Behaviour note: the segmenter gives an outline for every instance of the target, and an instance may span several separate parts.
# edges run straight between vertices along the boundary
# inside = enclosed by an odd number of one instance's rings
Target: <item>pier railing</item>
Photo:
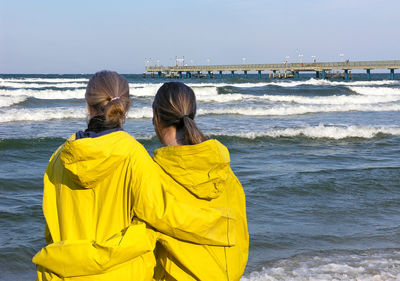
[[[248,64],[226,65],[208,65],[186,66],[150,66],[146,67],[146,72],[161,72],[165,73],[176,72],[194,72],[233,71],[279,71],[283,70],[298,71],[312,71],[333,70],[370,69],[396,69],[400,68],[400,60],[387,60],[383,61],[355,61],[333,62],[323,62],[301,63],[295,63],[265,64]]]

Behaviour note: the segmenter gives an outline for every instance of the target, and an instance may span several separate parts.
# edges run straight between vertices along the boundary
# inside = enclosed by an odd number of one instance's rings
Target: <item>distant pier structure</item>
[[[256,71],[260,80],[264,71],[268,79],[282,78],[299,78],[300,72],[315,72],[316,78],[324,79],[333,77],[340,78],[347,80],[351,79],[351,71],[355,69],[361,70],[365,70],[367,79],[371,80],[371,70],[378,69],[388,69],[390,79],[394,80],[395,69],[400,69],[400,60],[370,61],[347,61],[342,62],[323,62],[301,63],[291,63],[287,62],[279,64],[250,64],[228,65],[200,65],[192,66],[188,65],[180,66],[147,66],[142,76],[146,77],[146,73],[150,73],[152,78],[190,78],[194,77],[199,78],[206,77],[210,78],[214,77],[218,77],[222,78],[224,72],[230,74],[233,78],[237,72],[242,73],[246,79],[249,71]]]

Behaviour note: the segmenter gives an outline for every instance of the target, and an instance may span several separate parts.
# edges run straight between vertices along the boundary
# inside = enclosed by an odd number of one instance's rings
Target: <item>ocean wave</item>
[[[54,88],[86,88],[87,83],[75,83],[77,82],[71,83],[59,83],[55,84],[41,83],[42,84],[34,83],[28,83],[10,82],[6,82],[0,81],[0,87],[16,89],[28,89],[26,88],[33,89]]]
[[[198,110],[199,115],[234,115],[257,116],[283,116],[300,115],[314,113],[352,112],[363,112],[368,111],[372,112],[395,111],[400,111],[400,104],[388,104],[377,106],[369,104],[362,105],[356,104],[340,104],[335,105],[327,105],[323,106],[319,105],[283,105],[266,108],[262,107],[249,107],[231,106],[222,108],[202,109]]]
[[[311,78],[307,80],[292,80],[278,81],[258,82],[228,83],[187,83],[191,87],[225,87],[248,88],[253,88],[269,86],[289,87],[295,87],[304,85],[319,86],[371,86],[394,85],[400,85],[400,81],[394,80],[384,80],[362,81],[333,81],[325,79],[319,79]]]
[[[0,82],[11,82],[30,83],[42,82],[47,83],[59,83],[78,82],[87,82],[90,80],[87,78],[0,78]]]
[[[55,90],[51,89],[41,90],[24,89],[14,90],[10,90],[0,89],[0,97],[9,96],[13,96],[15,97],[20,96],[29,97],[33,97],[37,99],[85,99],[85,89],[63,90]],[[198,101],[209,102],[211,101],[216,102],[222,102],[237,101],[252,98],[256,98],[256,96],[237,94],[218,94],[217,88],[208,87],[210,88],[206,88],[196,89],[196,96]],[[158,89],[146,88],[133,88],[130,92],[132,97],[153,97]]]
[[[226,94],[218,94],[218,88],[209,84],[205,84],[201,87],[197,88],[193,88],[198,101],[209,102],[225,102],[247,100],[251,100],[255,101],[260,100],[267,100],[275,102],[292,102],[302,104],[344,105],[345,104],[370,104],[394,102],[400,100],[400,89],[395,88],[377,87],[349,87],[350,90],[358,94],[359,95],[339,95],[310,97],[285,95],[266,95],[260,96],[236,93]],[[152,85],[142,88],[132,88],[131,95],[139,97],[153,97],[158,89],[159,85]]]
[[[225,87],[248,88],[253,88],[269,86],[289,87],[295,87],[304,85],[319,86],[372,86],[395,85],[400,85],[400,81],[396,80],[384,80],[362,81],[333,81],[325,79],[319,79],[311,78],[307,80],[298,80],[262,82],[258,82],[252,83],[248,82],[240,83],[187,83],[191,87]]]
[[[362,81],[335,81],[311,78],[307,80],[296,80],[274,81],[266,81],[234,83],[212,83],[208,82],[200,83],[186,83],[189,87],[196,88],[213,87],[218,88],[225,87],[248,88],[253,88],[270,86],[289,87],[295,87],[304,85],[323,86],[373,86],[396,85],[400,85],[400,81],[396,80],[384,80]],[[54,87],[85,87],[89,79],[85,78],[8,78],[0,78],[0,86],[16,88],[31,88]],[[152,92],[146,95],[154,95],[157,90],[161,87],[163,83],[136,83],[130,82],[129,85],[131,89],[147,89]]]
[[[331,280],[384,281],[391,281],[400,280],[400,250],[396,249],[387,249],[385,250],[345,251],[319,253],[315,255],[301,255],[286,259],[281,260],[274,262],[257,272],[253,272],[248,275],[241,278],[241,281],[277,281],[282,280],[295,281],[318,280]]]
[[[231,95],[227,94],[223,95],[218,94],[218,88],[214,86],[204,86],[200,87],[193,87],[193,91],[195,92],[196,98],[199,101],[210,101],[221,102],[241,100],[245,97],[239,94]],[[134,97],[154,97],[157,91],[162,84],[134,85],[130,84],[130,94]]]
[[[352,104],[348,105],[327,105],[323,106],[313,105],[284,105],[267,108],[259,107],[247,107],[234,106],[219,108],[203,108],[198,110],[198,115],[233,115],[256,116],[284,116],[299,115],[315,113],[320,113],[362,111],[378,112],[385,111],[400,111],[400,104],[393,104],[376,106],[372,105],[357,105]],[[56,119],[76,119],[85,118],[85,108],[75,107],[54,107],[52,108],[21,108],[23,109],[9,108],[0,110],[0,122],[25,121],[40,121]],[[134,119],[147,118],[152,118],[152,107],[142,107],[140,108],[132,108],[126,117]]]
[[[0,107],[6,107],[23,102],[27,99],[27,97],[19,96],[0,96]]]
[[[339,140],[349,138],[359,138],[370,139],[375,137],[380,134],[400,136],[400,127],[382,127],[360,126],[343,126],[325,125],[321,124],[317,126],[311,126],[299,128],[276,128],[265,131],[249,132],[227,133],[218,133],[208,132],[207,135],[215,137],[235,137],[247,139],[253,139],[267,137],[273,138],[288,137],[298,137],[300,136],[315,139],[319,139],[323,138]]]
[[[400,88],[377,87],[376,87],[348,87],[350,90],[360,95],[371,96],[400,96]]]
[[[43,108],[25,109],[9,109],[5,111],[0,111],[0,123],[8,122],[29,121],[44,121],[58,119],[78,119],[85,118],[86,114],[85,108],[71,108],[60,107],[56,108]]]
[[[5,96],[11,96],[16,97],[20,96],[27,97],[33,97],[37,99],[55,99],[59,100],[66,99],[84,99],[85,97],[85,89],[67,90],[62,91],[58,90],[40,90],[40,91],[28,89],[20,90],[8,90],[0,89],[0,97]]]
[[[12,108],[5,110],[0,110],[0,123],[10,122],[31,121],[42,121],[62,119],[82,119],[86,118],[86,111],[85,107],[56,107],[54,108],[38,108],[26,109],[28,108],[18,109]],[[152,118],[152,107],[145,107],[143,108],[137,108],[133,109],[128,113],[127,118],[135,119],[148,118]]]
[[[236,93],[228,94],[218,94],[217,88],[208,88],[196,89],[196,99],[201,102],[212,102],[221,103],[246,100],[251,101],[264,101],[294,103],[303,104],[326,105],[366,104],[371,104],[395,102],[400,100],[400,89],[382,88],[363,88],[357,87],[351,90],[360,94],[358,95],[322,96],[310,97],[286,95],[266,95],[260,96]],[[37,99],[55,99],[59,100],[66,99],[84,99],[85,93],[85,89],[65,90],[62,91],[49,89],[40,91],[31,89],[9,90],[0,89],[0,97],[33,97]],[[136,89],[131,92],[133,97],[153,97],[153,91],[146,89]],[[7,106],[5,101],[2,106]],[[0,100],[0,107],[2,103]]]
[[[305,97],[303,96],[293,96],[271,95],[264,95],[260,97],[254,96],[243,96],[243,99],[263,99],[275,102],[291,102],[301,104],[308,104],[331,105],[359,104],[373,104],[382,103],[395,102],[400,100],[400,93],[397,95],[393,95],[389,94],[385,95],[344,95],[336,96],[338,95],[328,96]]]
[[[304,85],[321,86],[371,86],[394,85],[399,85],[400,81],[394,80],[386,80],[364,81],[333,81],[325,79],[318,79],[310,78],[309,80],[293,81],[285,82],[287,81],[277,82],[271,82],[267,85],[272,85],[282,87],[295,87]]]
[[[370,126],[357,126],[329,125],[321,124],[317,126],[313,126],[286,128],[271,128],[264,131],[259,131],[225,132],[209,130],[203,133],[210,138],[222,139],[220,138],[235,139],[254,140],[267,138],[274,139],[284,138],[291,139],[302,138],[320,140],[318,139],[340,140],[353,138],[366,139],[371,139],[385,135],[390,136],[400,136],[400,127],[388,127],[380,126],[376,127]],[[8,138],[0,139],[0,147],[16,147],[20,148],[26,146],[31,146],[33,142],[43,143],[47,145],[47,142],[60,142],[60,140],[65,140],[66,136],[56,137],[52,136],[50,137],[46,134],[25,135],[17,139]],[[156,133],[142,133],[132,132],[134,137],[141,141],[157,141]],[[84,119],[84,110],[73,112],[66,112],[66,114],[60,118],[70,116],[74,119]],[[135,113],[129,118],[140,118],[147,117],[147,112],[140,111]],[[60,115],[54,115],[53,111],[41,112],[51,114],[51,119],[59,119]],[[26,120],[26,118],[18,121],[41,121],[39,120]],[[32,119],[39,119],[34,115]],[[36,114],[42,116],[38,111]],[[58,112],[63,111],[59,108]],[[27,143],[26,139],[30,140]],[[1,114],[0,121],[1,122]]]

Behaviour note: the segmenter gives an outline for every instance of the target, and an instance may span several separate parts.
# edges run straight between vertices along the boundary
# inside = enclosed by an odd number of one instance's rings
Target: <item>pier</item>
[[[146,73],[150,73],[151,77],[164,78],[162,77],[175,78],[190,78],[194,77],[198,78],[207,77],[209,78],[218,77],[222,78],[223,72],[228,73],[234,78],[237,71],[243,73],[244,78],[248,78],[248,71],[254,71],[258,73],[258,78],[262,80],[262,72],[268,72],[265,77],[270,79],[281,78],[299,78],[300,72],[316,72],[314,77],[324,79],[338,75],[348,81],[351,77],[351,71],[355,69],[360,70],[365,70],[367,79],[371,80],[371,70],[378,69],[389,69],[389,79],[394,80],[395,69],[400,69],[400,60],[370,61],[347,61],[341,62],[323,62],[301,63],[292,63],[288,62],[277,64],[249,64],[227,65],[201,65],[191,66],[187,65],[181,66],[147,66],[143,75],[145,77]],[[336,71],[336,74],[331,72]]]

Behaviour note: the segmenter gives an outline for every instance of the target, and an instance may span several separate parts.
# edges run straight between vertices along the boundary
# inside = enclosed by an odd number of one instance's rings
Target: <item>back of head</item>
[[[183,130],[184,140],[184,145],[191,145],[201,143],[207,139],[199,129],[194,121],[194,119],[196,112],[196,99],[193,90],[185,84],[178,82],[171,82],[167,83],[164,83],[157,92],[153,104],[154,122],[158,136],[161,128],[166,128],[170,126],[175,126],[177,130]]]
[[[125,78],[115,72],[109,71],[101,71],[94,74],[89,81],[86,91],[85,97],[87,104],[96,115],[100,116],[104,116],[105,127],[110,128],[122,127],[128,110],[131,103],[129,95],[129,85]]]

